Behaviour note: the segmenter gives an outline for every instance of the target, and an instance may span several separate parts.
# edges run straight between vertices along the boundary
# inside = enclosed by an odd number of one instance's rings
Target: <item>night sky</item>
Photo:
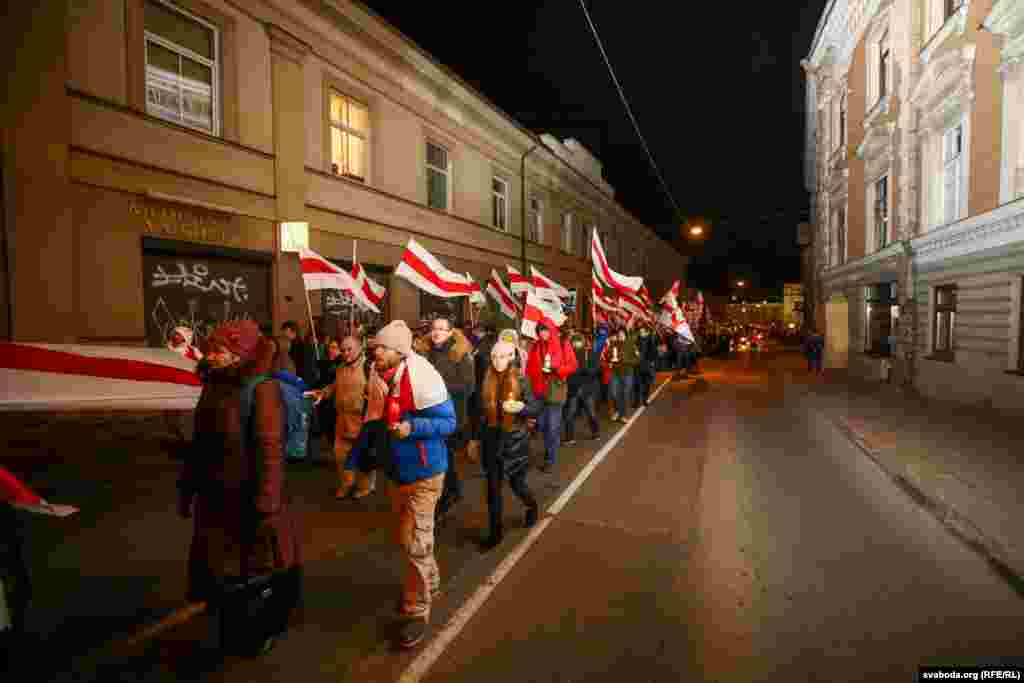
[[[680,246],[692,255],[689,285],[723,293],[740,277],[757,289],[781,287],[782,282],[800,280],[796,227],[807,215],[808,199],[803,186],[804,84],[799,61],[806,56],[826,0],[775,3],[735,2],[685,3],[587,1],[587,7],[643,135],[682,213],[679,217],[651,166],[615,88],[578,0],[509,4],[498,11],[492,3],[458,3],[458,9],[439,10],[437,4],[363,0],[369,7],[528,129],[581,140],[603,163],[605,177],[615,189],[617,201],[669,240],[679,236],[681,220],[698,220],[710,229],[703,243]]]

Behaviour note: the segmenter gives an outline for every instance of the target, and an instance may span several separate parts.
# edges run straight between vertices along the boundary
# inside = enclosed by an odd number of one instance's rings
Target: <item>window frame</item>
[[[425,203],[428,208],[448,213],[452,212],[452,169],[453,165],[452,161],[451,146],[440,142],[432,138],[427,138],[424,144],[424,158],[426,199]],[[432,206],[430,194],[430,175],[431,171],[442,174],[445,178],[446,204],[443,208]],[[446,168],[442,169],[430,163],[429,146],[436,147],[444,151],[446,160]]]
[[[537,195],[533,195],[528,198],[527,217],[527,241],[537,244],[543,244],[544,237],[543,233],[544,221],[544,200]]]
[[[511,193],[511,185],[509,181],[503,177],[497,174],[492,174],[492,187],[491,185],[492,204],[492,227],[502,232],[509,232],[511,211],[510,209]],[[494,187],[495,183],[501,184],[504,189],[504,193],[499,193]],[[499,213],[496,205],[499,201],[503,203],[502,211]],[[499,216],[504,225],[497,225],[497,219]]]
[[[966,194],[965,160],[966,146],[966,127],[963,117],[954,125],[943,129],[940,138],[939,160],[940,164],[939,174],[940,180],[941,212],[939,225],[945,225],[959,221],[964,214]],[[953,186],[956,190],[955,210],[951,217],[947,208],[947,175],[951,169],[952,164],[956,174],[956,181]],[[959,129],[958,141],[959,147],[955,157],[947,158],[947,153],[949,138]]]
[[[834,233],[835,241],[833,245],[835,261],[832,266],[840,266],[846,264],[847,252],[847,229],[848,215],[845,198],[842,203],[833,210]],[[841,221],[838,219],[842,217]]]
[[[891,357],[894,353],[892,340],[896,335],[899,319],[898,286],[896,282],[882,282],[865,286],[865,300],[864,353],[872,355],[886,357]],[[875,339],[872,335],[872,315],[888,316],[888,328],[889,332],[885,339]],[[875,309],[883,309],[877,313]]]
[[[173,3],[162,0],[142,0],[140,4],[142,34],[143,111],[149,116],[215,137],[223,137],[223,109],[221,81],[223,77],[222,38],[222,28],[215,23]],[[184,99],[181,86],[179,83],[179,110],[183,115],[178,119],[169,118],[149,109],[148,93],[149,85],[149,44],[152,42],[174,53],[179,57],[179,67],[177,78],[181,78],[181,65],[180,58],[184,57],[209,68],[211,72],[211,130],[206,129],[188,122],[183,113]],[[145,5],[149,1],[163,6],[170,11],[198,24],[211,31],[213,42],[212,47],[213,59],[209,59],[146,29],[145,24]]]
[[[889,175],[887,172],[872,183],[872,197],[873,235],[875,252],[885,248],[891,243],[891,205],[891,193],[889,187]],[[879,186],[884,187],[884,202],[879,199]]]
[[[955,348],[956,338],[955,331],[957,307],[958,302],[957,297],[958,286],[954,283],[949,283],[933,286],[932,291],[930,357],[937,360],[952,361],[955,357]],[[940,317],[949,314],[949,319],[945,341],[945,348],[939,348]],[[952,294],[951,303],[943,303],[941,296],[943,292]]]
[[[877,101],[881,101],[889,94],[891,61],[891,53],[890,34],[887,27],[878,42],[877,85]]]
[[[331,82],[327,83],[325,115],[326,130],[325,143],[326,151],[325,164],[328,172],[335,176],[345,178],[368,186],[371,172],[370,161],[370,148],[372,137],[372,110],[368,103],[361,98],[352,95],[338,85]],[[334,170],[333,149],[331,135],[333,128],[337,128],[345,134],[355,136],[363,141],[363,155],[362,164],[365,176],[361,177],[346,172]],[[331,116],[331,101],[335,96],[361,107],[366,111],[367,130],[362,132],[350,127],[345,123],[335,123]]]

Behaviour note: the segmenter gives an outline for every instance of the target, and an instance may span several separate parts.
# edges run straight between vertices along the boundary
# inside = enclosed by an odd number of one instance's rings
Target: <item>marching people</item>
[[[507,480],[512,490],[526,507],[525,527],[532,527],[538,519],[538,504],[526,482],[529,465],[529,434],[527,421],[538,416],[544,409],[544,402],[532,392],[529,379],[514,367],[516,346],[508,342],[498,342],[492,348],[481,396],[480,434],[482,445],[482,460],[487,479],[487,491],[489,535],[482,543],[482,549],[488,550],[500,544],[503,538],[503,510],[502,483]]]
[[[317,393],[318,403],[333,402],[336,414],[329,416],[334,425],[334,440],[332,444],[338,481],[335,498],[341,500],[352,494],[355,499],[363,498],[375,490],[375,472],[359,472],[357,480],[357,470],[347,465],[350,455],[363,427],[365,400],[368,379],[366,373],[364,354],[359,341],[354,337],[348,336],[340,341],[340,361],[335,370],[334,382]]]
[[[804,352],[808,362],[808,372],[817,375],[823,374],[823,356],[825,343],[824,336],[820,334],[816,328],[811,327],[804,342]]]
[[[649,325],[640,325],[637,342],[638,346],[639,362],[636,374],[637,385],[636,394],[637,403],[645,406],[649,405],[650,394],[656,375],[658,359],[658,342],[656,337],[652,332]]]
[[[397,538],[407,564],[399,612],[403,621],[398,643],[404,647],[414,647],[427,634],[432,601],[440,591],[440,574],[434,554],[434,529],[435,509],[443,488],[443,481],[449,458],[445,441],[456,429],[456,414],[441,375],[426,359],[413,351],[411,331],[403,320],[394,320],[379,331],[374,343],[375,373],[368,388],[367,415],[384,415],[390,433],[388,461],[383,466],[391,483],[389,491],[397,524]]]
[[[600,367],[598,357],[589,346],[589,342],[583,334],[575,331],[568,341],[576,358],[577,369],[567,378],[567,400],[563,417],[565,441],[566,445],[575,445],[575,420],[582,414],[588,418],[592,441],[599,437],[599,425],[596,415],[595,401],[600,390]]]
[[[342,363],[341,352],[341,338],[335,338],[327,337],[325,341],[325,355],[319,362],[318,383],[315,389],[322,392],[335,383],[337,367]],[[336,437],[336,408],[333,395],[316,403],[315,408],[318,414],[318,420],[321,427],[321,431],[333,455],[333,450]]]
[[[188,599],[193,602],[207,601],[221,612],[222,635],[228,646],[250,655],[266,652],[273,646],[275,637],[285,632],[290,612],[298,601],[301,583],[301,558],[296,525],[290,514],[284,488],[284,414],[282,396],[277,381],[267,381],[273,368],[273,347],[253,321],[246,320],[224,324],[213,333],[207,355],[211,369],[196,409],[194,448],[184,465],[179,483],[179,515],[195,520],[188,565]],[[239,615],[228,596],[240,593],[245,597],[250,586],[257,586],[262,596],[270,595],[256,615]]]
[[[572,358],[567,358],[556,334],[544,323],[539,323],[536,328],[538,338],[530,349],[527,361],[526,372],[535,396],[544,401],[544,408],[538,417],[538,427],[543,435],[545,447],[545,461],[541,468],[542,472],[549,472],[556,463],[558,449],[560,444],[562,421],[562,410],[567,397],[566,378],[574,371],[575,361],[575,354],[568,354]]]
[[[429,361],[442,377],[456,412],[456,429],[447,439],[449,459],[442,495],[437,506],[437,522],[442,525],[450,509],[462,499],[462,485],[458,475],[456,455],[465,445],[467,434],[467,406],[476,385],[475,369],[472,354],[472,346],[462,330],[453,328],[452,320],[442,317],[432,320],[430,335],[418,338],[414,346],[415,350]]]
[[[634,376],[634,371],[639,362],[635,339],[631,340],[626,328],[622,327],[615,331],[602,353],[602,363],[607,375],[609,390],[609,398],[613,404],[612,421],[625,423],[631,398]]]

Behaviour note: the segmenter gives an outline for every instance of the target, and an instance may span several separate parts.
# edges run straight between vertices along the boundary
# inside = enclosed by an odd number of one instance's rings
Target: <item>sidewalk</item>
[[[985,557],[1020,592],[1024,592],[1024,530],[1024,422],[979,409],[909,395],[899,387],[867,381],[840,369],[826,370],[824,378],[814,378],[799,370],[788,377],[790,388],[804,393],[809,408],[823,413],[896,482],[951,530]]]

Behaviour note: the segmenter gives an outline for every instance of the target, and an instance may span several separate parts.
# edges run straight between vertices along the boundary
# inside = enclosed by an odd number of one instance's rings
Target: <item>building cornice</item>
[[[972,217],[933,230],[910,241],[915,264],[922,265],[969,255],[978,252],[1009,245],[1016,242],[1024,242],[1024,199],[1003,205],[989,212]]]
[[[826,281],[834,281],[856,273],[857,271],[901,255],[905,253],[905,242],[894,242],[886,247],[859,259],[825,270],[823,275]]]

